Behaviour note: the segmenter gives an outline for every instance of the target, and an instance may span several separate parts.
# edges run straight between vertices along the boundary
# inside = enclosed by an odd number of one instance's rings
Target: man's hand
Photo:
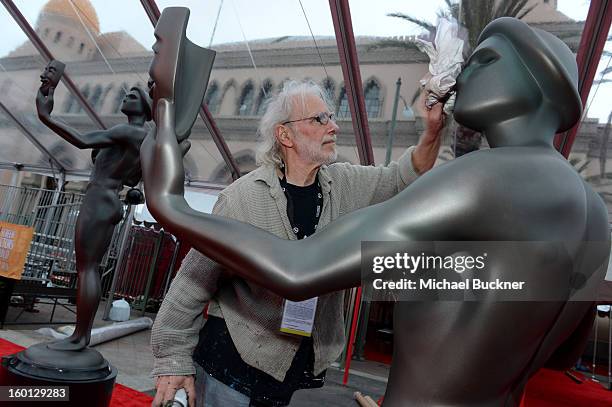
[[[54,92],[55,88],[50,87],[48,91],[48,96],[45,96],[39,88],[36,99],[36,104],[37,110],[39,117],[43,117],[48,118],[53,110],[54,102]]]
[[[420,104],[422,107],[421,112],[425,126],[425,130],[420,139],[412,154],[412,162],[415,169],[420,176],[433,167],[438,155],[442,140],[442,133],[445,123],[445,115],[443,112],[443,103],[439,102],[434,105],[430,110],[425,105],[425,98],[422,96]]]
[[[158,376],[156,383],[156,394],[151,407],[162,407],[166,406],[168,402],[174,400],[175,394],[181,388],[185,389],[187,394],[189,407],[195,407],[195,403],[196,397],[194,376]],[[170,402],[169,405],[173,405]]]

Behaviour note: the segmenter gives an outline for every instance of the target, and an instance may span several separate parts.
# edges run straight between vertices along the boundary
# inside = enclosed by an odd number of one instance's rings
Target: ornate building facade
[[[217,55],[205,99],[228,145],[242,171],[254,169],[257,123],[265,108],[265,101],[288,79],[311,79],[321,84],[334,102],[341,131],[338,140],[340,160],[358,162],[348,103],[335,38],[326,37],[308,37],[289,37],[250,41],[250,53],[242,42],[213,46]],[[123,122],[125,118],[119,111],[123,96],[130,86],[146,86],[152,53],[126,32],[101,32],[96,11],[88,0],[73,0],[74,8],[68,0],[50,0],[41,11],[35,24],[36,31],[56,58],[66,63],[66,69],[107,127]],[[421,128],[420,119],[404,115],[418,86],[418,80],[427,73],[427,57],[415,48],[408,49],[375,47],[382,39],[370,37],[356,37],[370,130],[376,163],[384,163],[388,133],[391,124],[397,81],[401,78],[400,99],[391,157],[398,157],[406,147],[416,142]],[[31,43],[27,42],[0,59],[0,100],[26,123],[31,132],[68,168],[85,177],[91,166],[89,154],[72,147],[39,123],[35,115],[34,98],[39,84],[38,77],[45,63]],[[189,180],[227,183],[232,179],[202,120],[198,119],[191,136],[193,146],[185,161]],[[577,49],[583,24],[572,20],[556,10],[556,1],[534,1],[536,8],[525,17],[526,21],[563,38],[573,50]],[[33,148],[24,153],[24,144],[14,142],[23,138],[16,127],[4,117],[0,115],[0,160],[10,163],[13,156],[28,164],[46,164],[46,158]],[[55,94],[54,115],[81,131],[90,131],[96,128],[64,86],[60,85]],[[573,152],[579,161],[594,161],[598,156],[598,125],[587,120]],[[453,141],[450,133],[446,138],[442,159],[449,158],[449,147]]]

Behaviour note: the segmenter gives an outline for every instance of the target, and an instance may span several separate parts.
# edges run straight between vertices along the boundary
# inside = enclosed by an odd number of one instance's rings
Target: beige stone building
[[[340,160],[358,162],[357,153],[336,42],[333,37],[288,37],[253,40],[249,43],[253,60],[242,42],[214,46],[217,56],[205,98],[228,145],[241,169],[249,172],[255,165],[256,131],[259,117],[264,111],[266,99],[288,79],[312,79],[325,87],[336,104],[338,120],[341,130],[338,144]],[[153,53],[125,32],[101,32],[96,11],[88,0],[74,0],[78,14],[67,0],[50,0],[40,13],[34,25],[38,34],[56,58],[66,63],[68,72],[108,128],[125,120],[119,109],[124,92],[132,86],[144,86],[148,78],[147,71]],[[397,80],[401,77],[400,99],[391,157],[398,157],[407,146],[416,142],[421,128],[420,120],[403,114],[417,89],[418,81],[427,71],[427,57],[416,49],[372,48],[382,39],[370,37],[356,37],[370,130],[376,163],[384,163]],[[28,41],[0,59],[0,99],[69,171],[69,179],[85,180],[91,165],[88,151],[80,151],[62,140],[39,123],[35,114],[34,98],[39,84],[38,78],[45,64],[32,44]],[[47,159],[30,144],[10,120],[0,111],[0,163],[6,169],[0,179],[2,183],[21,183],[25,173],[15,176],[10,170],[12,163],[19,163],[39,174],[52,174]],[[193,184],[199,181],[226,183],[230,181],[229,173],[203,122],[197,119],[192,135],[192,150],[185,159],[188,178]],[[584,22],[576,22],[556,10],[556,1],[541,0],[532,2],[537,7],[524,18],[528,22],[561,37],[576,51]],[[55,94],[54,115],[79,130],[90,131],[97,128],[65,87],[60,85]],[[598,125],[587,121],[574,149],[576,158],[583,162],[592,161],[588,171],[599,172]],[[449,148],[453,141],[449,133],[441,159],[450,158]],[[26,182],[41,184],[40,176],[27,175]]]

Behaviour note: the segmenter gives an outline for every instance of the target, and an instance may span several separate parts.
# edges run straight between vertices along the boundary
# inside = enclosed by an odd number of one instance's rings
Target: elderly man
[[[270,291],[237,277],[224,275],[220,266],[193,249],[185,259],[163,303],[154,325],[151,339],[155,362],[153,373],[157,378],[156,406],[172,399],[177,389],[186,388],[192,406],[195,392],[199,404],[210,406],[288,405],[295,389],[322,387],[326,368],[339,357],[344,345],[343,291],[318,297],[312,331],[302,336],[280,333],[285,301]],[[263,141],[259,157],[260,167],[232,184],[221,193],[212,213],[244,221],[282,238],[293,240],[305,238],[345,213],[389,199],[434,165],[439,149],[443,118],[441,103],[424,113],[426,129],[417,146],[411,147],[395,162],[384,168],[336,163],[336,136],[338,127],[322,89],[313,82],[287,82],[281,92],[271,100],[261,122],[259,131]],[[207,302],[209,318],[203,328],[202,310]],[[197,372],[197,384],[192,376]]]

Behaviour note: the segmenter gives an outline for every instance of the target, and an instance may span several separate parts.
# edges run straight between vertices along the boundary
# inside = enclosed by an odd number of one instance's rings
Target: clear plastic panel
[[[407,147],[416,143],[423,127],[419,106],[420,81],[428,72],[428,57],[413,46],[415,36],[428,36],[427,25],[436,26],[439,15],[449,13],[447,2],[443,0],[435,0],[420,4],[398,0],[375,2],[363,0],[350,0],[351,16],[356,40],[371,135],[377,164],[384,163],[387,155],[387,143],[393,126],[390,152],[391,159],[397,159]],[[565,1],[561,0],[556,2],[536,1],[528,2],[526,8],[534,6],[522,19],[531,25],[546,30],[560,37],[576,52],[588,10],[586,2]],[[437,164],[453,159],[457,150],[459,156],[474,149],[487,148],[486,140],[466,129],[459,128],[453,120],[447,120],[448,125],[445,131],[443,143]],[[473,13],[482,13],[483,11],[469,6],[471,1],[451,1],[467,8]],[[476,39],[481,27],[467,27],[471,39]],[[393,107],[397,103],[396,119],[393,125]],[[340,98],[340,114],[345,111]],[[408,21],[412,18],[422,24]],[[396,101],[398,86],[400,90]]]
[[[20,0],[16,3],[54,56],[66,64],[66,71],[107,127],[126,122],[126,118],[120,109],[124,95],[132,86],[147,87],[148,69],[152,56],[151,47],[154,41],[153,28],[140,2],[121,3],[121,13],[117,9],[116,4],[105,1],[67,0],[39,1]],[[19,87],[25,89],[24,94],[15,98],[11,96],[11,103],[25,109],[35,125],[35,130],[43,143],[71,168],[82,170],[91,167],[90,150],[77,150],[41,125],[35,117],[34,98],[39,85],[38,78],[45,65],[35,48],[7,14],[6,21],[16,35],[21,37],[11,49],[7,49],[10,58],[1,60],[6,61],[11,72],[7,73],[12,79],[17,71],[21,83]],[[193,150],[185,157],[190,179],[209,182],[211,170],[224,163],[202,120],[197,119],[192,136]],[[54,117],[83,132],[97,130],[96,126],[64,85],[60,84],[55,93]],[[24,60],[30,62],[26,70],[22,69]],[[193,25],[197,25],[197,19],[192,15]],[[6,12],[1,8],[0,15]]]
[[[123,119],[119,108],[122,97],[131,86],[145,86],[149,77],[146,73],[151,57],[150,47],[153,41],[152,30],[147,16],[139,2],[125,2],[121,4],[121,13],[117,10],[116,5],[106,1],[74,0],[30,1],[21,0],[16,2],[18,7],[31,9],[38,5],[38,14],[28,13],[26,17],[55,58],[66,64],[66,71],[89,102],[99,116],[112,116],[101,118],[106,125],[113,125],[114,121]],[[59,103],[57,112],[72,117],[86,114],[73,96],[67,94]],[[21,54],[32,52],[30,48],[21,50]]]
[[[35,104],[35,98],[40,84],[39,77],[45,66],[45,62],[25,35],[3,7],[0,10],[0,22],[6,37],[10,39],[8,48],[3,49],[0,55],[0,101],[52,155],[54,155],[67,171],[88,171],[92,165],[88,152],[77,149],[53,133],[38,120]],[[32,156],[32,145],[28,142],[19,143],[26,137],[11,123],[15,130],[8,133],[18,132],[19,136],[9,138],[16,144],[7,147],[5,151],[12,151],[11,156],[18,158]],[[55,113],[60,109],[61,101],[65,98],[66,90],[63,86],[59,86],[56,94]],[[73,125],[80,130],[87,128],[94,129],[88,117],[84,117]],[[49,168],[47,157],[40,156],[34,164]],[[61,114],[56,116],[57,120],[64,121]],[[17,161],[13,158],[8,158],[9,163]]]
[[[570,162],[578,172],[600,195],[608,207],[608,213],[612,214],[612,102],[612,48],[612,30],[607,35],[608,40],[605,45],[604,52],[598,64],[594,82],[591,88],[581,123],[569,156]],[[612,222],[612,216],[608,217]]]
[[[171,1],[161,0],[156,2],[160,9],[170,6],[183,6],[191,8],[191,18],[187,33],[191,40],[199,44],[216,50],[217,54],[205,100],[242,172],[251,171],[254,167],[258,125],[266,107],[266,100],[281,88],[284,82],[289,79],[299,80],[310,79],[324,86],[326,77],[330,76],[333,89],[337,94],[337,86],[343,81],[328,0],[288,1],[275,0],[266,2],[263,8],[260,3],[243,0],[217,0],[209,2],[193,1]],[[350,117],[339,121],[341,129],[338,142],[339,160],[359,163]],[[335,104],[337,98],[334,93],[332,98]],[[216,173],[211,175],[213,179],[217,177]]]
[[[37,148],[28,139],[13,122],[0,106],[0,163],[5,164],[22,164],[26,166],[34,166],[49,167],[46,156]]]

